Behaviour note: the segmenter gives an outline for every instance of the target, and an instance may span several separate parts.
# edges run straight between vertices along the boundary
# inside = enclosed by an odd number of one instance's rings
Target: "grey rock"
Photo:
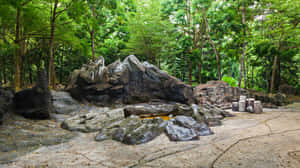
[[[190,104],[194,103],[193,88],[185,84],[179,80],[158,69],[158,68],[153,65],[146,62],[142,63],[134,56],[132,55],[126,58],[123,62],[117,61],[105,67],[104,64],[104,60],[101,56],[97,61],[84,66],[79,70],[73,71],[68,88],[72,96],[79,100],[84,101],[84,100],[98,105],[109,106],[115,103],[132,104],[148,102],[157,99],[178,102],[185,104]]]
[[[232,102],[232,111],[239,111],[239,103],[237,102]]]
[[[108,139],[112,139],[130,145],[140,144],[148,142],[152,140],[163,132],[166,126],[167,122],[160,118],[148,119],[141,120],[139,117],[135,116],[131,116],[127,118],[117,122],[113,123],[102,129],[99,133],[95,138],[96,141],[100,141]]]
[[[253,113],[254,112],[254,108],[252,106],[248,106],[247,108],[247,112]]]
[[[204,123],[199,123],[191,117],[183,116],[176,116],[175,118],[168,121],[168,124],[166,128],[166,133],[170,140],[173,141],[181,141],[198,140],[200,135],[201,136],[209,135],[213,134],[209,127]]]
[[[86,113],[80,113],[73,116],[64,120],[61,125],[63,129],[67,129],[71,131],[92,132],[99,131],[99,130],[112,122],[123,119],[124,117],[124,113],[123,108],[111,109],[109,108],[93,107]]]
[[[49,87],[48,86],[48,80],[47,75],[45,70],[41,70],[39,73],[39,78],[37,82],[37,85],[31,89],[26,89],[16,93],[13,99],[15,110],[16,113],[21,115],[27,118],[36,119],[45,119],[50,118],[50,113],[53,113],[55,110],[53,106],[52,98]]]
[[[254,113],[257,113],[258,114],[263,112],[263,108],[261,102],[259,101],[255,101],[254,104]]]
[[[131,115],[136,115],[142,117],[154,117],[159,116],[178,115],[184,115],[191,116],[193,112],[192,113],[193,109],[192,110],[191,106],[183,104],[171,102],[167,103],[168,102],[150,102],[148,103],[143,103],[131,105],[124,107],[125,117],[127,117]]]
[[[239,111],[241,112],[245,112],[246,110],[246,101],[242,99],[242,100],[239,101]]]

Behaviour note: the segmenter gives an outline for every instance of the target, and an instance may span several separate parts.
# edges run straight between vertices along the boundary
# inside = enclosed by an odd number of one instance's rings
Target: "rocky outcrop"
[[[211,126],[221,125],[221,120],[225,117],[232,117],[233,115],[228,112],[225,111],[212,105],[207,104],[199,106],[195,104],[191,105],[191,106],[183,104],[177,103],[172,103],[168,104],[164,103],[151,103],[147,104],[143,103],[144,104],[139,104],[131,105],[124,107],[125,117],[132,115],[136,115],[142,117],[149,117],[168,116],[170,115],[175,117],[179,115],[190,116],[194,118],[198,121],[200,122],[204,122]]]
[[[198,140],[199,138],[199,136],[204,136],[213,134],[213,133],[207,125],[203,122],[198,122],[191,117],[185,116],[177,116],[173,119],[169,120],[167,125],[166,128],[166,133],[170,140],[175,141],[181,141]]]
[[[237,102],[242,95],[247,97],[250,98],[261,101],[264,107],[273,107],[280,106],[284,105],[288,103],[285,94],[280,93],[272,95],[273,94],[268,94],[249,89],[247,90],[241,88],[229,86],[226,82],[220,81],[209,81],[205,84],[201,84],[195,87],[194,90],[194,96],[198,105],[202,105],[206,104],[213,105],[219,108],[226,109],[231,109],[232,107],[232,102]]]
[[[124,119],[124,113],[123,108],[111,109],[107,107],[101,108],[103,107],[99,107],[91,106],[87,111],[87,112],[83,110],[82,112],[75,115],[64,120],[61,125],[63,129],[67,129],[71,131],[92,132],[98,131],[102,128],[111,123],[117,121]]]
[[[107,66],[104,65],[104,60],[101,56],[94,62],[87,65],[83,65],[81,69],[73,71],[73,72],[70,78],[70,82],[68,88],[72,96],[82,101],[87,101],[97,105],[110,106],[113,104],[131,104],[148,102],[155,100],[159,100],[179,102],[185,104],[190,104],[194,103],[193,92],[193,88],[185,84],[179,80],[158,69],[158,68],[147,62],[141,63],[135,56],[131,55],[126,58],[123,62],[117,61]]]
[[[131,116],[127,118],[117,122],[113,123],[102,129],[99,133],[95,138],[96,141],[100,141],[108,139],[112,139],[127,144],[132,145],[145,143],[152,140],[158,136],[164,131],[165,127],[168,124],[164,120],[160,118],[148,119],[141,120],[139,117],[135,116]]]
[[[172,116],[179,115],[183,115],[192,116],[193,112],[192,108],[188,105],[172,102],[168,103],[158,102],[150,102],[148,103],[143,103],[131,105],[124,107],[125,117],[132,115],[136,115],[142,117],[152,117],[165,116],[174,115]]]
[[[148,104],[143,103],[143,104],[128,105],[123,107],[112,109],[113,108],[103,107],[89,106],[87,105],[80,108],[80,112],[76,113],[72,116],[64,120],[62,124],[62,127],[71,131],[92,132],[98,131],[102,128],[106,127],[110,123],[124,119],[125,117],[136,116],[140,117],[140,118],[168,116],[174,117],[178,115],[183,115],[193,117],[198,122],[203,122],[210,126],[221,125],[221,120],[225,117],[229,117],[234,116],[229,113],[221,109],[217,108],[212,105],[211,106],[207,105],[201,106],[194,105],[190,106],[182,104],[176,103],[170,104],[162,103],[155,103],[153,102]]]
[[[37,85],[31,89],[26,89],[16,93],[13,99],[15,110],[16,113],[21,115],[27,118],[36,119],[46,119],[50,117],[50,113],[54,112],[54,109],[51,95],[50,90],[48,87],[48,81],[46,71],[43,70],[39,72],[39,78],[37,82]]]
[[[8,112],[9,110],[10,112],[10,106],[12,102],[13,97],[13,93],[10,91],[4,89],[0,87],[0,126],[4,121],[4,119]]]

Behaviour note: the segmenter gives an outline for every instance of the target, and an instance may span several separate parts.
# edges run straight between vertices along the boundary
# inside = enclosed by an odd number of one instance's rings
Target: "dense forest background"
[[[131,54],[136,55],[140,60],[147,61],[155,65],[185,82],[194,85],[211,80],[223,80],[234,86],[245,87],[267,92],[276,92],[281,84],[289,84],[300,90],[300,0],[294,0],[0,0],[0,83],[4,86],[13,86],[17,90],[31,86],[36,80],[36,71],[44,66],[48,70],[50,85],[55,88],[57,84],[67,84],[69,76],[74,69],[80,68],[82,64],[94,60],[99,56],[104,56],[107,65],[118,59],[122,59]]]

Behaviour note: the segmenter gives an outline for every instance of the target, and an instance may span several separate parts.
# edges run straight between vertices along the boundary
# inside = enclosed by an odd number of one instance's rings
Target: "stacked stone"
[[[210,104],[222,109],[230,109],[231,107],[231,103],[232,101],[236,101],[239,99],[240,95],[248,95],[248,92],[244,89],[234,87],[230,86],[225,82],[221,81],[210,81],[205,84],[201,84],[194,88],[194,96],[196,97],[197,103],[201,105],[206,104]]]
[[[241,112],[245,112],[246,110],[246,96],[240,96],[239,105],[239,111]]]
[[[237,102],[233,102],[232,105],[232,111],[246,112],[255,113],[261,113],[263,112],[263,108],[261,102],[262,101],[255,101],[255,99],[253,98],[247,98],[246,96],[242,95],[241,94],[239,101]]]

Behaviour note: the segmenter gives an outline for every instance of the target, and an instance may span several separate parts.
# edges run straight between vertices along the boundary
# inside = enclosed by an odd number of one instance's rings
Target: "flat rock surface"
[[[225,118],[222,126],[212,128],[214,135],[202,137],[198,141],[178,142],[172,142],[163,134],[156,138],[156,139],[145,144],[131,146],[110,140],[99,142],[94,141],[95,132],[87,134],[81,133],[75,138],[68,142],[48,147],[44,146],[24,156],[18,157],[14,162],[4,165],[0,165],[1,168],[45,167],[58,168],[70,167],[75,168],[91,167],[112,168],[128,167],[147,168],[157,167],[170,168],[253,168],[300,168],[300,102],[287,107],[288,109],[264,109],[263,114],[235,113],[237,117]]]

